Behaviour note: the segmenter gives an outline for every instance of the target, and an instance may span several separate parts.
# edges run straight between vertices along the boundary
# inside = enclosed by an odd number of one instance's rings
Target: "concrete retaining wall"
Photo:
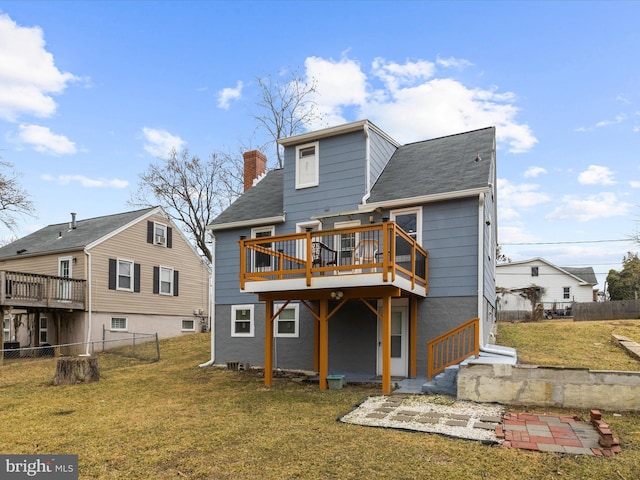
[[[458,375],[458,399],[479,402],[495,402],[503,404],[538,406],[553,406],[569,408],[591,409],[595,408],[610,411],[640,411],[640,372],[614,371],[599,371],[582,368],[554,367],[544,367],[528,365],[488,364],[461,365]]]

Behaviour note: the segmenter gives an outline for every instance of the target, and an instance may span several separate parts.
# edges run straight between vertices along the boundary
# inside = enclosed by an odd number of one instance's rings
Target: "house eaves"
[[[489,193],[491,190],[489,186],[483,187],[458,191],[412,197],[385,201],[375,202],[359,206],[359,213],[371,212],[377,208],[399,208],[416,205],[464,198],[473,197],[477,197],[482,194]]]
[[[240,228],[244,228],[264,225],[281,223],[285,222],[285,214],[279,216],[260,218],[217,224],[212,224],[207,226],[206,229],[213,232],[218,231]]]
[[[285,138],[279,139],[277,143],[285,147],[316,141],[320,139],[363,130],[368,127],[397,148],[400,144],[374,124],[367,120],[362,120],[353,122],[301,134]]]

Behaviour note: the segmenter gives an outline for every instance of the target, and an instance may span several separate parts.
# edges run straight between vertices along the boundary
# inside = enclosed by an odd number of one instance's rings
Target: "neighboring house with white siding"
[[[535,258],[527,260],[501,264],[496,265],[496,284],[498,304],[498,309],[505,311],[531,311],[531,303],[520,294],[523,288],[535,286],[542,288],[542,295],[541,300],[546,314],[569,314],[573,302],[595,302],[597,290],[593,289],[598,282],[592,267],[559,267],[542,258]]]
[[[72,214],[71,222],[50,225],[0,248],[0,304],[3,309],[3,342],[18,342],[21,347],[37,347],[43,344],[55,345],[100,340],[104,329],[118,332],[157,333],[160,338],[201,331],[208,314],[209,267],[184,235],[169,218],[160,206],[134,211],[87,219],[78,219]]]
[[[402,145],[367,119],[281,139],[277,142],[284,148],[284,166],[263,176],[267,157],[256,151],[245,153],[245,193],[208,226],[213,238],[215,292],[210,363],[240,362],[265,366],[265,384],[270,385],[272,367],[318,371],[322,390],[328,373],[354,374],[366,379],[381,376],[383,391],[389,394],[391,377],[428,377],[428,363],[436,357],[428,353],[428,341],[473,321],[480,349],[491,341],[495,317],[496,159],[494,127]]]

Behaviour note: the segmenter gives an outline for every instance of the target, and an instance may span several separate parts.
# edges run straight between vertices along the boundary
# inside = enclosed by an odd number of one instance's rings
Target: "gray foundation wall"
[[[490,365],[473,364],[461,366],[458,375],[458,399],[479,402],[495,402],[503,404],[541,406],[552,406],[570,408],[591,409],[595,408],[610,411],[640,411],[640,372],[620,371],[596,371],[583,368],[545,367],[526,365],[514,365],[496,364]]]

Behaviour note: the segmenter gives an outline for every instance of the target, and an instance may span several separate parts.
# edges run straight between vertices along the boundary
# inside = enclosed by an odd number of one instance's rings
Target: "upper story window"
[[[422,245],[422,207],[417,207],[415,208],[410,208],[394,210],[390,211],[391,220],[395,222],[400,227],[420,245]]]
[[[535,266],[531,267],[531,276],[533,277],[537,277],[539,274],[539,268],[538,266]]]
[[[302,145],[296,147],[296,162],[295,166],[296,176],[296,189],[306,188],[316,186],[319,184],[319,142],[314,142],[316,143]]]
[[[172,248],[172,228],[165,224],[160,222],[148,221],[147,224],[147,243],[168,248]]]
[[[159,286],[159,293],[162,295],[173,295],[173,279],[174,273],[173,269],[165,267],[160,267]]]
[[[167,226],[163,224],[158,223],[154,223],[154,245],[167,246]]]
[[[565,299],[567,300],[571,298],[570,287],[563,287],[563,299]]]
[[[117,264],[117,289],[120,290],[133,291],[133,285],[134,263],[131,261],[118,259]]]

